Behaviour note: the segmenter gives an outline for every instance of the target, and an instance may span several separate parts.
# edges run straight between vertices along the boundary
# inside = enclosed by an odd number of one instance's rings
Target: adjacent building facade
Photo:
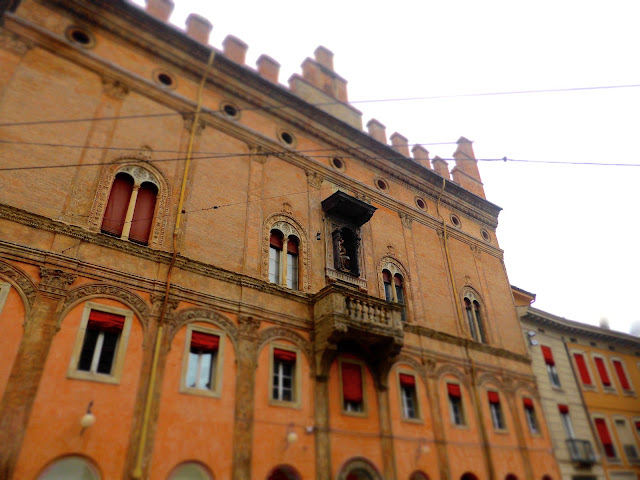
[[[583,479],[636,480],[640,477],[640,402],[637,389],[640,381],[640,339],[633,336],[564,319],[529,306],[532,297],[522,290],[514,289],[524,335],[528,342],[533,365],[560,469],[564,479]]]
[[[278,62],[263,54],[254,70],[243,63],[248,46],[235,37],[226,37],[221,52],[207,45],[211,24],[195,14],[188,18],[186,33],[167,23],[172,4],[165,0],[150,0],[146,11],[121,0],[27,0],[0,3],[0,301],[0,478],[300,479],[389,480],[558,479],[559,475],[527,346],[524,342],[496,234],[499,208],[486,200],[470,140],[458,140],[453,169],[418,145],[409,152],[407,139],[396,132],[387,139],[384,125],[372,119],[363,132],[361,114],[348,103],[346,81],[333,71],[332,53],[321,46],[284,87],[278,80]]]

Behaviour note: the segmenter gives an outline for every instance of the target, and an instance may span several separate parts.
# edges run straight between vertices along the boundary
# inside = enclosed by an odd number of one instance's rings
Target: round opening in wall
[[[418,197],[415,200],[416,205],[422,210],[426,210],[427,206],[426,207],[426,203],[422,198]]]
[[[460,227],[461,223],[459,218],[455,215],[453,213],[450,217],[450,220],[452,224],[456,227]]]
[[[382,179],[376,179],[375,183],[377,187],[381,190],[386,191],[388,188],[388,184]]]
[[[95,43],[93,36],[86,30],[79,27],[72,26],[67,29],[66,34],[67,39],[68,39],[74,43],[86,48],[93,46]]]
[[[481,230],[481,234],[484,241],[489,242],[491,241],[491,239],[490,235],[485,229]]]
[[[157,81],[163,85],[169,87],[173,86],[174,82],[173,77],[168,74],[163,72],[159,72],[156,76]]]
[[[294,141],[294,139],[293,135],[288,132],[281,132],[280,135],[280,137],[283,142],[288,145],[292,145]]]
[[[332,162],[333,167],[334,167],[339,170],[343,170],[344,168],[344,163],[340,158],[334,157],[331,162]]]
[[[231,104],[227,103],[222,106],[222,111],[228,116],[233,118],[237,117],[239,112],[237,108]]]

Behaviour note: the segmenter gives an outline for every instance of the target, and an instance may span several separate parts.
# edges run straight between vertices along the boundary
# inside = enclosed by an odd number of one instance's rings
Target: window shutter
[[[635,424],[636,429],[640,431],[640,421],[636,421]]]
[[[386,283],[391,283],[391,279],[390,274],[387,270],[383,270],[382,275],[383,273],[383,281]]]
[[[299,248],[297,240],[294,238],[289,238],[287,245],[287,253],[295,255],[298,255],[298,250]]]
[[[614,359],[613,364],[621,384],[622,388],[625,390],[630,390],[630,385],[627,378],[624,368],[621,362]]]
[[[447,383],[447,388],[448,394],[449,396],[454,397],[460,398],[461,396],[461,392],[460,385],[457,384]]]
[[[552,352],[550,348],[546,346],[541,346],[541,348],[545,362],[548,365],[555,365],[555,363]]]
[[[604,419],[598,418],[595,422],[598,433],[603,445],[612,445],[612,440],[609,433]]]
[[[270,235],[270,246],[271,246],[277,249],[282,250],[283,246],[283,239],[282,235],[279,231],[273,230]]]
[[[558,404],[558,409],[561,414],[567,414],[569,411],[569,407],[566,405],[562,404]]]
[[[410,386],[415,386],[415,377],[412,375],[406,374],[402,374],[402,372],[399,376],[400,384],[403,386],[407,386],[412,387]]]
[[[363,402],[362,379],[361,365],[351,363],[343,362],[342,368],[343,397],[345,401],[352,402]]]
[[[87,325],[87,329],[98,330],[108,332],[113,332],[118,333],[122,331],[124,325],[125,317],[123,316],[101,311],[93,310],[90,313]]]
[[[191,336],[191,348],[199,349],[207,351],[214,351],[218,350],[219,346],[219,336],[196,331],[192,331]]]
[[[130,231],[129,235],[129,239],[136,242],[147,244],[149,239],[155,210],[157,195],[157,189],[155,185],[146,181],[139,188]]]
[[[274,348],[273,353],[275,359],[283,362],[290,363],[295,363],[297,357],[296,352],[286,350],[277,348]]]
[[[499,395],[498,392],[492,391],[488,391],[488,397],[489,403],[491,403],[495,404],[500,403]]]
[[[587,385],[591,385],[592,383],[586,364],[585,360],[582,354],[575,353],[574,356],[583,384]]]
[[[527,397],[523,398],[523,404],[525,408],[533,409],[534,407],[533,400],[530,398],[525,398]]]
[[[611,386],[611,382],[605,365],[603,359],[599,357],[595,357],[594,360],[601,379],[604,386]]]
[[[133,180],[129,175],[121,173],[117,175],[112,185],[110,195],[104,215],[101,230],[119,236],[122,234],[125,219],[129,203],[133,189]]]

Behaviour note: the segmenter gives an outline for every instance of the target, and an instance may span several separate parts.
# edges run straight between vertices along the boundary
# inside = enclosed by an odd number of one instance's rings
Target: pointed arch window
[[[386,302],[397,303],[402,305],[401,318],[404,323],[407,319],[406,306],[405,284],[403,275],[399,271],[398,267],[389,262],[383,263],[382,276],[382,283]]]
[[[269,282],[284,286],[293,290],[299,290],[299,259],[300,241],[298,237],[294,235],[284,235],[279,229],[272,229],[270,233],[269,256],[269,270],[268,274]]]
[[[116,174],[113,182],[100,230],[105,233],[145,245],[149,242],[159,190],[157,184],[153,181],[147,181],[152,177],[149,173],[144,171],[146,175],[132,175],[127,171],[121,171]],[[143,169],[136,167],[138,171]]]
[[[477,342],[486,343],[486,337],[483,323],[482,310],[480,303],[473,293],[467,292],[464,297],[464,305],[470,333],[472,338]]]

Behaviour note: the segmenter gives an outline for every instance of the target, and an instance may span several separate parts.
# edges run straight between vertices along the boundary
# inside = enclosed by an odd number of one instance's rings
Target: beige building
[[[533,369],[537,379],[542,405],[563,479],[570,480],[602,479],[617,480],[636,480],[640,473],[640,421],[640,403],[637,398],[638,378],[640,371],[640,339],[624,334],[567,320],[529,306],[536,296],[514,287],[514,294],[523,331],[532,360]]]

